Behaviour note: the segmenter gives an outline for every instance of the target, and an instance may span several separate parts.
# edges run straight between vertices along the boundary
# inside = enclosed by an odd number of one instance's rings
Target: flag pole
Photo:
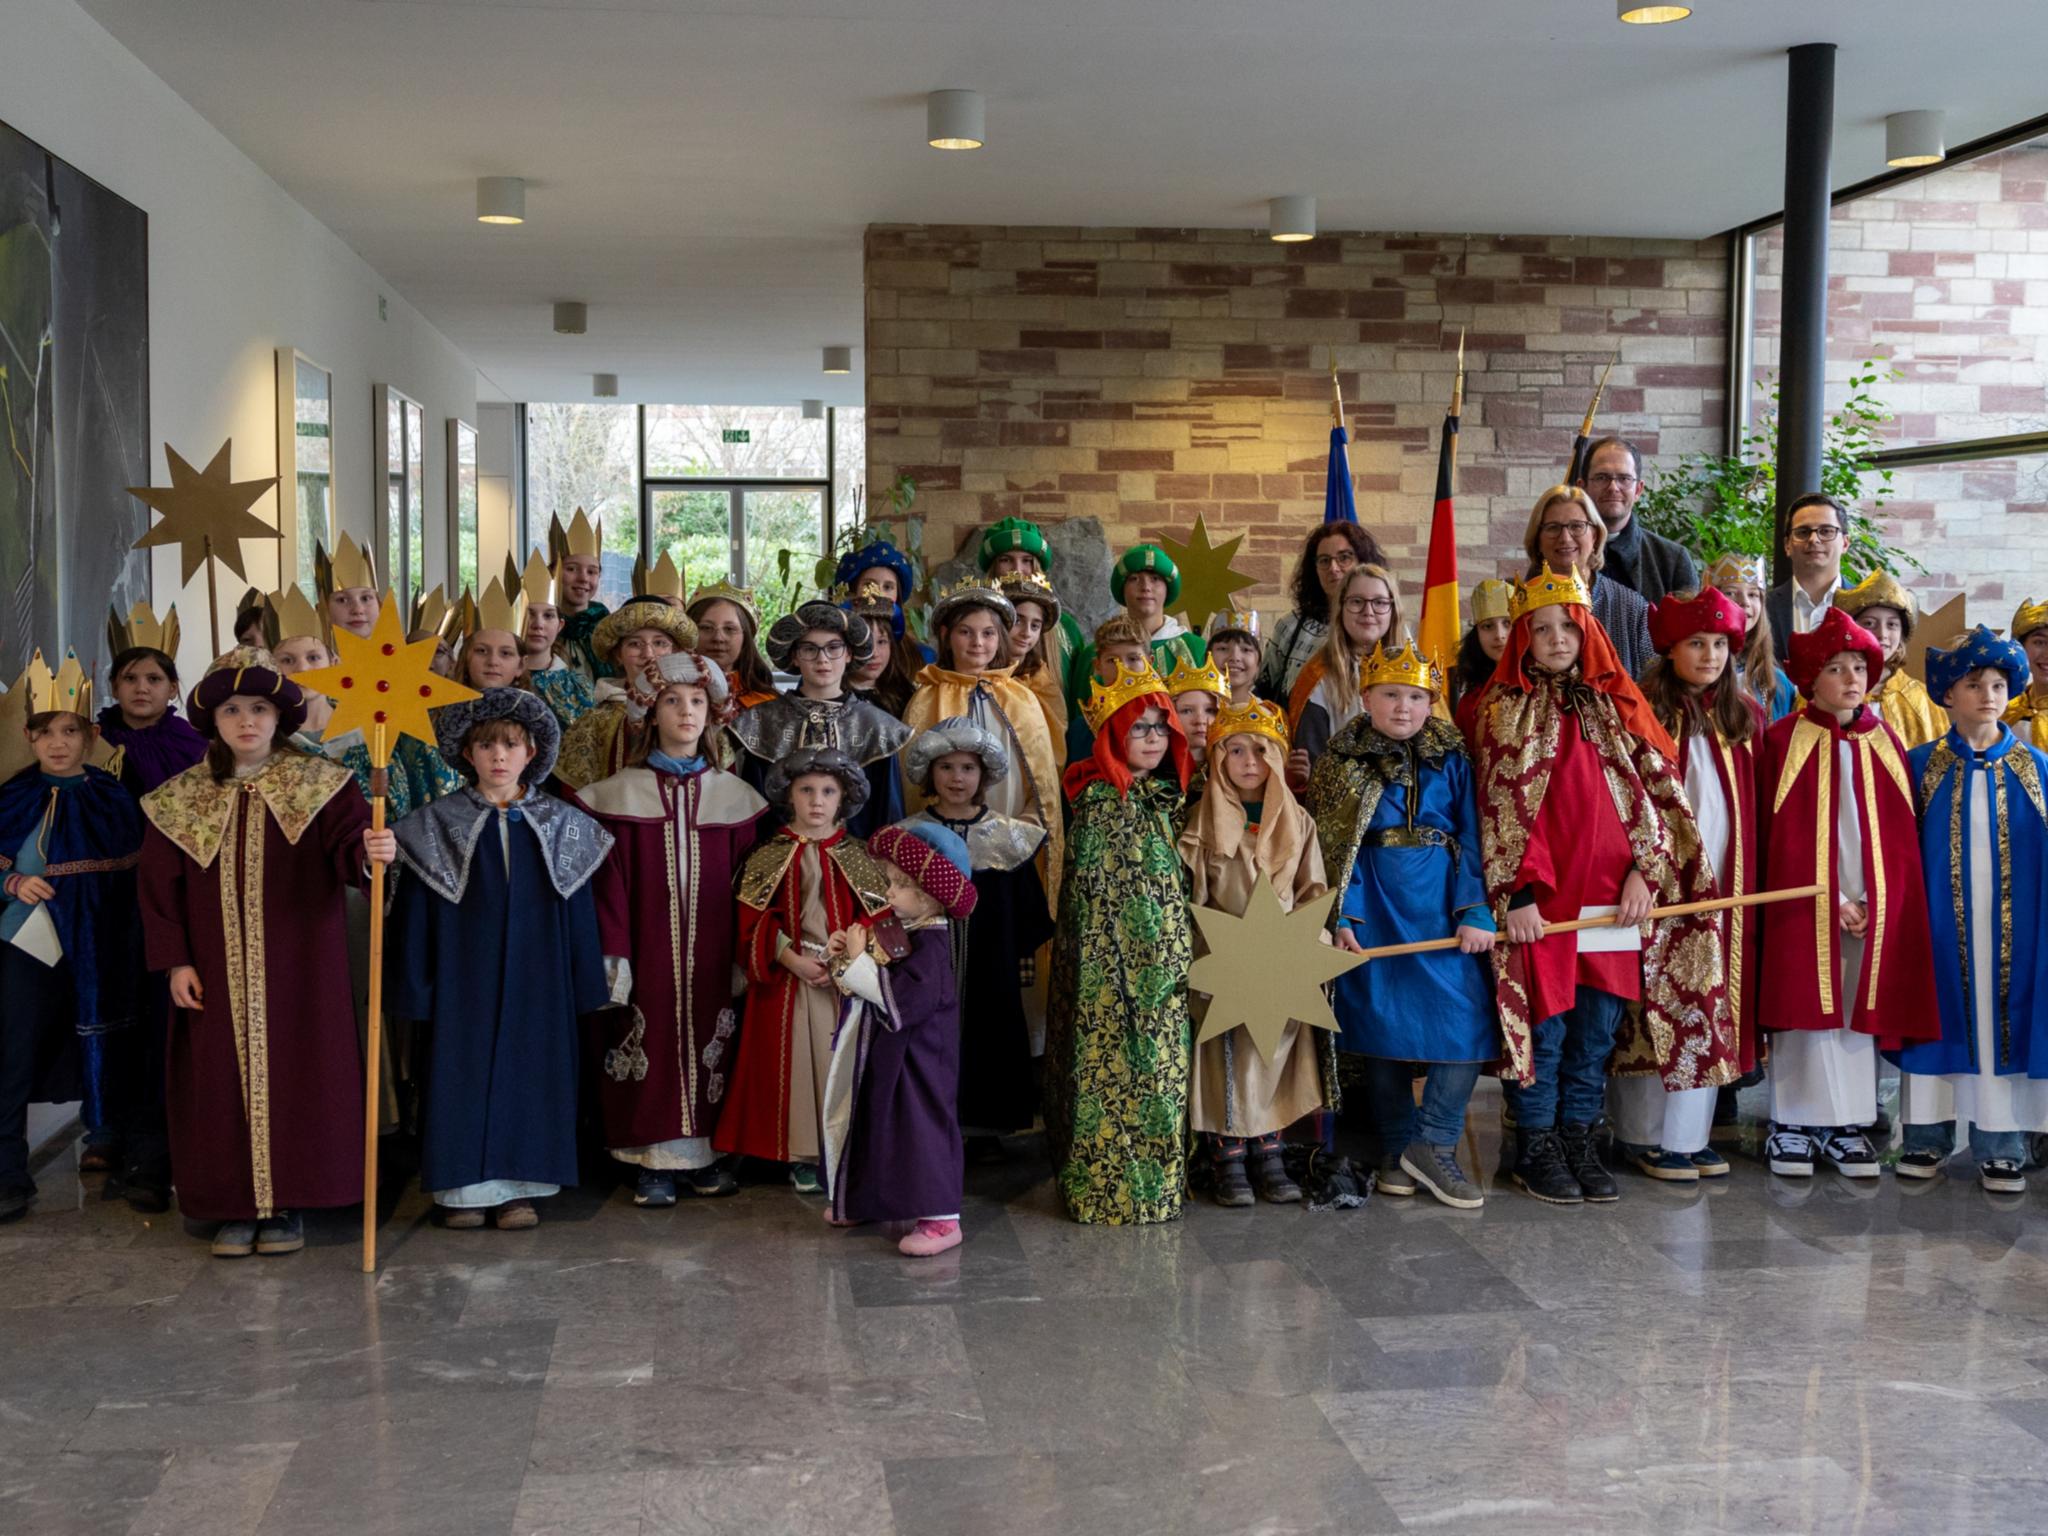
[[[1345,426],[1338,367],[1333,348],[1330,348],[1330,373],[1332,388],[1332,420],[1335,427],[1341,428]]]
[[[1580,431],[1581,437],[1590,437],[1613,368],[1618,360],[1618,349],[1610,358],[1604,369],[1588,407]]]
[[[1461,326],[1453,393],[1448,415],[1461,418],[1465,383],[1465,360],[1466,328]],[[1455,471],[1457,445],[1454,437],[1450,450],[1452,467]]]

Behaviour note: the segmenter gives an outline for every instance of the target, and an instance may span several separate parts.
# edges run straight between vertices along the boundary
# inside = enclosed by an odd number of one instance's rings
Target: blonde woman
[[[1318,653],[1302,668],[1290,698],[1288,724],[1292,748],[1288,757],[1287,785],[1298,793],[1306,789],[1313,763],[1333,736],[1363,712],[1360,667],[1373,648],[1384,640],[1391,645],[1406,638],[1407,628],[1395,577],[1384,565],[1370,563],[1358,565],[1343,581],[1333,604],[1335,619]]]
[[[1647,601],[1620,581],[1601,578],[1608,529],[1589,495],[1580,488],[1559,483],[1538,496],[1525,531],[1524,549],[1529,563],[1525,575],[1533,577],[1546,565],[1561,573],[1568,563],[1576,569],[1591,592],[1590,610],[1608,634],[1618,657],[1632,678],[1640,675],[1657,653],[1649,639]]]

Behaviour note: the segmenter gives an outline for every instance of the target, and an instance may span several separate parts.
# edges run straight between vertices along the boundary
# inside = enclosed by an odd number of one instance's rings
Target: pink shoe
[[[934,1256],[959,1246],[963,1240],[960,1224],[953,1220],[919,1220],[911,1232],[899,1241],[899,1251],[908,1256],[919,1257]]]

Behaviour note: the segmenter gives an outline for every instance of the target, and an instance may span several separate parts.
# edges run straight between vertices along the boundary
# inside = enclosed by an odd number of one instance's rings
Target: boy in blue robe
[[[28,1103],[82,1100],[82,1119],[117,1132],[127,1128],[136,1107],[138,1075],[129,1040],[137,1017],[143,965],[136,877],[144,831],[140,808],[114,775],[85,763],[98,734],[89,717],[89,694],[72,661],[55,678],[34,676],[26,733],[36,761],[0,786],[0,1038],[0,1223],[24,1216],[36,1192],[29,1170],[26,1119]]]
[[[604,1007],[608,997],[591,880],[614,842],[589,814],[538,790],[554,765],[561,734],[555,714],[537,694],[496,687],[434,713],[441,752],[470,780],[463,789],[416,811],[394,827],[403,871],[397,898],[398,956],[392,1014],[428,1023],[420,1180],[451,1228],[479,1228],[492,1209],[499,1229],[528,1228],[539,1221],[533,1202],[575,1182],[580,1017]]]
[[[1950,650],[1928,649],[1925,664],[1930,691],[1947,710],[1952,725],[1944,737],[1914,749],[1907,755],[1919,805],[1920,839],[1930,916],[1941,1038],[1893,1053],[1902,1071],[1903,1154],[1896,1172],[1912,1179],[1934,1179],[1953,1150],[1957,1119],[1970,1122],[1969,1147],[1986,1191],[2023,1194],[2027,1133],[2048,1130],[2048,951],[2037,941],[2040,914],[2048,897],[2048,757],[2002,723],[2010,696],[2027,687],[2030,667],[2023,647],[1980,626]]]

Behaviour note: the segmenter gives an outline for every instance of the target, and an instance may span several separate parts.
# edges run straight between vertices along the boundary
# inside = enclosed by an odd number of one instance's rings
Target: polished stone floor
[[[561,1198],[532,1233],[443,1232],[414,1195],[387,1224],[381,1273],[362,1276],[347,1214],[316,1219],[298,1257],[217,1262],[174,1216],[147,1222],[81,1186],[68,1152],[45,1169],[36,1213],[0,1231],[0,1532],[55,1533],[828,1533],[845,1536],[1041,1533],[1708,1532],[2041,1532],[2048,1524],[2048,1195],[1988,1197],[1963,1172],[1931,1185],[1776,1180],[1744,1158],[1723,1188],[1669,1189],[1629,1174],[1619,1206],[1556,1211],[1502,1188],[1482,1213],[1381,1198],[1349,1214],[1194,1206],[1181,1224],[1135,1231],[1081,1229],[1061,1219],[1035,1156],[971,1174],[966,1246],[937,1260],[905,1261],[875,1235],[833,1232],[789,1189],[755,1185],[733,1200],[644,1213],[620,1189]],[[1478,1149],[1492,1185],[1497,1095],[1475,1104]]]

